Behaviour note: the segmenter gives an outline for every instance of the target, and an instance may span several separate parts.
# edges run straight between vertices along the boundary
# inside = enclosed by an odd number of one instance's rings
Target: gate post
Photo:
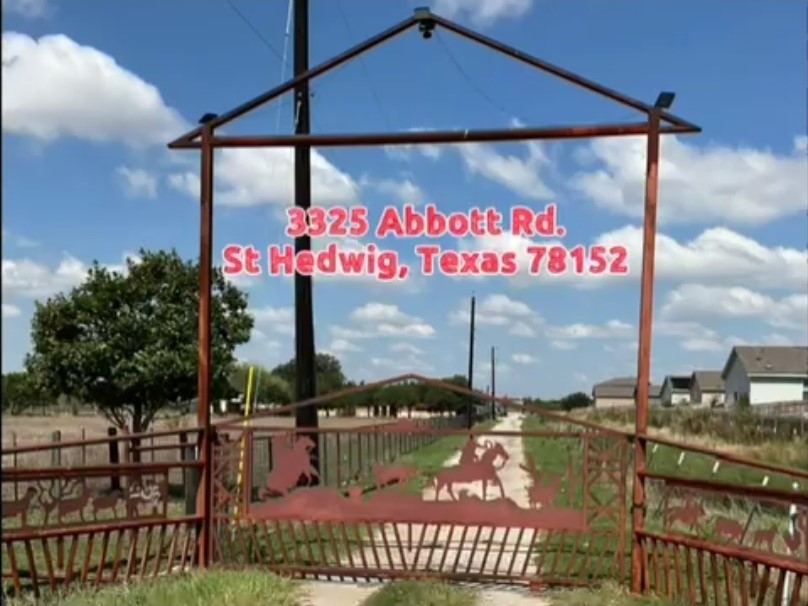
[[[213,178],[214,149],[211,140],[213,132],[209,123],[215,116],[207,113],[200,121],[203,125],[201,136],[200,181],[200,214],[199,309],[199,332],[198,398],[197,423],[201,431],[199,459],[201,466],[201,478],[197,513],[202,516],[198,537],[199,568],[207,568],[211,560],[212,540],[212,451],[212,441],[214,437],[210,421],[211,407],[212,371],[211,362],[211,326],[213,219]]]
[[[644,528],[646,503],[644,474],[646,469],[646,436],[648,424],[652,325],[654,282],[655,248],[657,226],[658,170],[660,130],[660,106],[649,112],[649,126],[647,144],[647,157],[641,282],[640,315],[637,382],[635,392],[635,434],[632,531],[633,536],[632,557],[632,592],[639,593],[644,591],[645,565],[642,553],[643,547],[639,534]]]

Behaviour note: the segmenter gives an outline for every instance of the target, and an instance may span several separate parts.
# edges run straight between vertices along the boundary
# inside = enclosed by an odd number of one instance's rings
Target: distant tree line
[[[546,400],[538,398],[525,398],[523,402],[527,405],[539,407],[548,410],[568,412],[577,409],[591,407],[595,401],[587,394],[583,392],[574,392],[555,400]]]
[[[118,427],[126,427],[135,432],[145,431],[160,411],[186,408],[197,395],[198,264],[182,259],[175,250],[153,252],[140,249],[137,260],[128,259],[126,272],[118,272],[94,263],[83,283],[69,291],[36,303],[31,325],[31,348],[22,371],[2,375],[2,408],[5,413],[16,414],[31,408],[59,402],[93,407]],[[244,397],[249,366],[237,362],[234,353],[237,347],[249,341],[254,321],[248,310],[247,296],[216,269],[212,281],[212,395],[214,400]],[[426,410],[434,412],[463,413],[469,403],[478,410],[487,403],[429,384],[405,383],[343,396],[321,405],[334,414],[351,415],[363,407],[372,415],[397,415],[403,411]],[[256,402],[265,405],[284,405],[294,400],[295,359],[271,369],[256,367]],[[318,394],[327,394],[363,384],[348,379],[335,355],[317,354],[316,365]],[[587,394],[571,394],[551,406],[567,410],[590,404]],[[465,388],[468,380],[460,374],[442,379]],[[538,405],[550,407],[551,403],[530,399]]]

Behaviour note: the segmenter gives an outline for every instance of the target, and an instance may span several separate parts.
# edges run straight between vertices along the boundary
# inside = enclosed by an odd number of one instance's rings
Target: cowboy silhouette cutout
[[[470,436],[463,448],[461,454],[459,461],[459,465],[472,464],[478,462],[477,454],[477,450],[484,447],[475,440],[474,436]]]

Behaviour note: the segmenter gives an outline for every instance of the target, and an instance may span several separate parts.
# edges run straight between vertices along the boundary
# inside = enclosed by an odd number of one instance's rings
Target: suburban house
[[[681,404],[688,404],[690,401],[690,386],[691,376],[681,376],[669,375],[664,378],[661,390],[660,398],[662,406],[673,406]]]
[[[653,385],[653,383],[650,387],[649,396],[649,406],[661,406],[661,395],[662,385]]]
[[[724,400],[725,390],[724,382],[721,371],[694,371],[690,379],[690,402],[695,405],[713,406],[723,404]]]
[[[635,404],[634,392],[636,381],[635,377],[624,377],[622,378],[616,378],[597,384],[593,387],[592,394],[595,408],[605,408],[631,406]]]
[[[751,405],[808,400],[808,347],[786,346],[736,346],[732,350],[722,372],[725,388],[725,403],[730,406],[746,400]]]
[[[593,387],[592,394],[595,408],[603,408],[627,406],[635,406],[635,399],[636,379],[633,377],[623,377],[609,380],[598,384]],[[660,395],[661,387],[657,385],[651,385],[649,389],[649,406],[656,406],[660,404]]]

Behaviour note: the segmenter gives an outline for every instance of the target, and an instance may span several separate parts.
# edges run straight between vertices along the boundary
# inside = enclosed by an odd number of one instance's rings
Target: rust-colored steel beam
[[[303,82],[308,82],[342,65],[406,31],[418,23],[418,19],[411,17],[348,49],[342,53],[275,87],[218,116],[207,124],[213,130],[230,122],[252,111],[292,90]],[[183,144],[200,139],[202,133],[202,127],[197,127],[168,144],[169,149],[189,149]]]
[[[198,326],[199,341],[198,346],[199,363],[198,368],[198,398],[197,423],[202,429],[199,457],[203,467],[198,495],[198,511],[202,518],[201,526],[198,538],[199,544],[198,550],[200,567],[206,568],[211,560],[212,538],[211,508],[213,475],[212,469],[211,393],[212,385],[212,307],[213,226],[214,150],[210,140],[213,134],[211,124],[203,124],[200,170],[200,252]]]
[[[685,535],[658,533],[642,530],[637,533],[641,540],[653,540],[698,550],[717,555],[730,559],[768,568],[785,570],[799,574],[808,574],[808,564],[800,562],[799,559],[790,559],[779,555],[760,552],[750,553],[747,549],[694,538]],[[800,603],[792,601],[791,605]],[[757,604],[764,604],[760,600]]]
[[[709,448],[690,443],[669,439],[654,435],[644,434],[633,434],[637,440],[642,439],[648,442],[712,457],[720,461],[766,472],[782,474],[793,478],[808,479],[808,471],[801,469],[787,467],[742,457],[731,452]]]
[[[84,535],[100,534],[112,530],[120,532],[122,537],[124,531],[132,531],[171,526],[189,525],[201,520],[200,516],[183,516],[169,519],[162,518],[158,519],[143,518],[131,520],[124,520],[58,528],[48,528],[4,529],[2,533],[2,544],[10,544],[16,541],[57,539],[78,537]]]
[[[175,436],[185,433],[190,434],[201,432],[202,428],[196,427],[191,427],[178,430],[174,429],[149,432],[143,432],[136,434],[120,434],[113,436],[107,436],[83,440],[74,440],[58,442],[39,442],[32,444],[26,444],[8,448],[3,448],[0,452],[0,456],[50,451],[55,449],[64,450],[89,446],[107,444],[114,442],[125,442],[137,440]]]
[[[646,434],[648,427],[653,305],[655,260],[655,247],[657,231],[658,176],[660,133],[660,114],[655,110],[649,114],[643,238],[643,248],[641,282],[638,363],[636,391],[635,433],[639,436]],[[647,454],[645,437],[638,437],[634,442],[635,450],[633,492],[633,522],[632,527],[635,537],[632,553],[632,589],[636,594],[644,591],[643,582],[645,578],[641,543],[638,539],[640,531],[644,529],[646,500],[644,478],[642,474],[646,471]]]
[[[808,493],[804,492],[786,491],[759,486],[740,485],[706,480],[679,477],[666,474],[644,472],[640,474],[646,479],[663,482],[667,485],[698,490],[705,492],[717,492],[742,496],[761,501],[777,502],[790,504],[793,503],[808,507]]]
[[[211,137],[214,148],[252,148],[305,146],[318,147],[341,147],[364,146],[473,143],[492,142],[508,142],[538,140],[572,140],[579,139],[647,135],[649,131],[648,122],[636,123],[519,128],[510,129],[432,131],[419,131],[375,133],[289,135],[236,135]],[[697,128],[673,126],[660,128],[660,134],[688,134],[700,132]],[[182,149],[200,149],[201,142],[180,142],[176,147]]]
[[[470,396],[484,400],[488,399],[514,410],[529,413],[533,413],[553,421],[577,426],[607,435],[628,438],[632,437],[631,433],[606,427],[596,423],[570,417],[564,414],[550,411],[537,407],[520,405],[505,397],[493,397],[477,390],[470,390],[465,387],[411,373],[394,377],[321,395],[316,397],[279,407],[265,413],[251,416],[252,421],[290,413],[303,406],[310,406],[327,402],[342,397],[370,391],[384,386],[406,381],[413,381],[444,389],[463,396]],[[243,426],[243,421],[234,419],[217,422],[216,427],[223,430],[229,427],[239,427]]]
[[[172,463],[139,463],[98,466],[70,467],[22,468],[7,468],[2,471],[2,482],[19,482],[62,478],[107,477],[113,474],[129,476],[165,473],[175,469],[186,469],[202,467],[202,463],[198,461],[180,461]]]
[[[663,121],[669,124],[694,129],[690,132],[699,132],[700,128],[681,118],[663,110],[659,110],[650,105],[579,75],[486,36],[439,16],[431,15],[432,20],[438,25],[464,38],[501,53],[511,58],[585,89],[610,99],[616,102],[649,115],[655,110]]]

